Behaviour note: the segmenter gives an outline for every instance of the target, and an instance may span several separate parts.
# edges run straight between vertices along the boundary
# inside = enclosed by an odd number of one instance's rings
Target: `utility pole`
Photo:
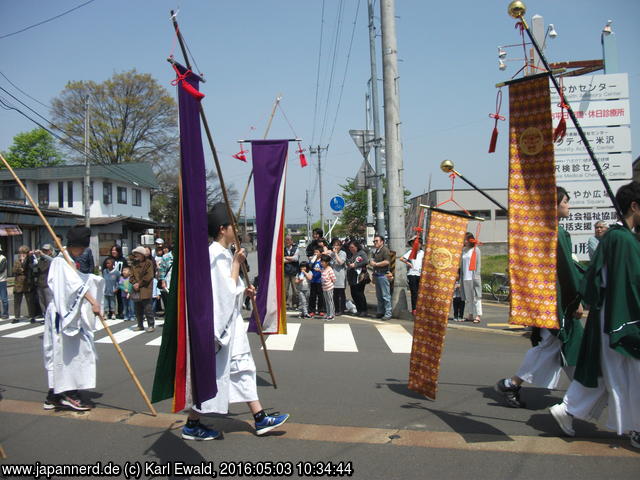
[[[378,234],[385,238],[386,236],[386,228],[384,214],[385,213],[384,206],[381,157],[380,151],[381,147],[378,95],[377,86],[377,74],[376,51],[375,45],[376,35],[373,11],[373,0],[368,0],[369,33],[371,74],[370,82],[371,84],[371,107],[372,111],[374,136],[373,140],[376,176],[376,229]]]
[[[84,205],[85,226],[89,228],[90,226],[90,173],[89,150],[89,95],[87,95],[85,99],[85,109],[84,142],[85,167],[83,197]]]
[[[400,137],[400,125],[398,83],[399,77],[397,63],[397,43],[395,25],[395,0],[380,0],[382,41],[384,106],[385,124],[385,138],[387,185],[387,194],[389,210],[389,242],[391,250],[395,251],[400,256],[406,247],[404,202],[403,164]],[[406,268],[397,268],[394,273],[395,279],[392,301],[393,315],[397,316],[408,311],[407,300],[407,287]]]
[[[322,150],[328,150],[328,144],[326,147],[322,147],[319,145],[316,147],[309,147],[310,154],[317,154],[318,163],[317,161],[318,169],[319,191],[320,217],[320,229],[321,227],[324,233],[324,227],[323,201],[322,176],[321,163],[321,154]]]
[[[310,242],[311,238],[311,219],[310,221],[311,213],[311,209],[309,205],[309,192],[307,189],[306,192],[305,204],[306,222],[307,226],[306,239],[307,243]]]

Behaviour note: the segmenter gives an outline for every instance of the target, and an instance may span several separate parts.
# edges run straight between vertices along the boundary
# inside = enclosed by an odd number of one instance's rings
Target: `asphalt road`
[[[524,393],[528,409],[512,409],[502,406],[492,387],[498,378],[514,373],[529,343],[522,333],[451,326],[447,336],[437,399],[433,402],[407,389],[409,353],[394,353],[378,328],[381,323],[344,316],[332,323],[352,335],[351,351],[335,351],[336,340],[321,321],[289,317],[290,329],[299,331],[291,350],[270,350],[278,388],[273,389],[256,337],[250,337],[259,372],[259,395],[265,408],[291,413],[291,419],[282,428],[263,438],[254,435],[246,405],[232,405],[230,416],[206,418],[207,423],[225,432],[225,439],[211,442],[183,442],[178,435],[185,415],[171,413],[170,400],[157,404],[158,418],[145,414],[146,408],[111,344],[99,342],[98,388],[86,394],[97,406],[91,413],[52,412],[41,409],[46,389],[39,334],[18,338],[5,336],[38,327],[24,324],[0,331],[0,443],[7,457],[0,466],[40,463],[49,465],[109,463],[120,468],[140,464],[142,478],[196,478],[177,470],[167,473],[151,468],[159,464],[179,468],[178,462],[195,465],[213,461],[222,477],[223,462],[236,461],[226,473],[238,474],[238,465],[244,469],[244,477],[257,479],[256,469],[282,469],[273,478],[282,478],[289,467],[294,477],[318,473],[316,462],[351,463],[354,478],[459,478],[523,479],[548,477],[637,479],[640,471],[640,452],[629,447],[628,440],[584,422],[576,422],[577,439],[564,439],[546,409],[561,398],[562,392],[528,387]],[[161,335],[159,331],[139,335],[122,343],[122,347],[148,393],[151,388],[158,346],[146,344]],[[391,323],[411,334],[412,322],[395,319]],[[130,325],[122,323],[113,326],[114,332],[125,331]],[[506,309],[494,310],[496,319],[506,315]],[[276,464],[254,462],[292,462]],[[52,478],[70,478],[54,474]]]

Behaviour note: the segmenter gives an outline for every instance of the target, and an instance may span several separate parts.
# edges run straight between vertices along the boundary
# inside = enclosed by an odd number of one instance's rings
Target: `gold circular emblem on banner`
[[[452,255],[450,251],[445,248],[440,247],[434,250],[431,256],[431,264],[437,269],[445,269],[451,266],[452,262]]]
[[[529,127],[522,132],[519,139],[519,146],[521,152],[527,155],[535,155],[541,152],[543,148],[544,144],[543,135],[539,128],[533,127]]]

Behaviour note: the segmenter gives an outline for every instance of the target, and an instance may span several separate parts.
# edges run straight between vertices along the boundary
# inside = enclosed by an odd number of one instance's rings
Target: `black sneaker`
[[[91,409],[91,407],[83,402],[78,396],[70,393],[61,394],[60,404],[65,407],[77,411],[86,411]]]
[[[525,403],[520,400],[520,386],[512,386],[508,387],[504,384],[506,379],[500,379],[495,386],[496,391],[504,396],[507,405],[512,408],[525,408]]]
[[[47,395],[43,404],[43,410],[52,410],[61,407],[61,394],[53,394],[53,390],[49,390]]]

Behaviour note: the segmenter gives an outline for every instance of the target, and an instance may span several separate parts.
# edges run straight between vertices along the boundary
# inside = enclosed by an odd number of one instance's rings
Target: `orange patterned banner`
[[[412,390],[423,394],[431,399],[435,399],[441,359],[455,282],[459,269],[460,258],[465,234],[467,230],[468,219],[439,212],[432,211],[426,245],[419,288],[414,325],[413,342],[411,355],[408,387]]]
[[[549,328],[559,328],[556,307],[556,268],[557,224],[556,189],[549,82],[548,76],[544,75],[534,79],[521,81],[509,87],[510,109],[509,221],[508,231],[509,239],[509,272],[511,288],[511,305],[509,323],[513,324]]]

